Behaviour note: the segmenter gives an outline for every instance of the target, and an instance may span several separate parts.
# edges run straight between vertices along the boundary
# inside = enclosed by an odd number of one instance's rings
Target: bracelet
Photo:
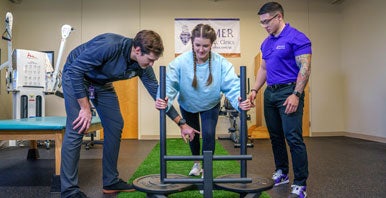
[[[257,93],[259,92],[255,89],[251,89],[251,92],[254,91]]]

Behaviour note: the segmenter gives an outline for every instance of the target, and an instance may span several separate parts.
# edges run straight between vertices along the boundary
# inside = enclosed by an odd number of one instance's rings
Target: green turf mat
[[[158,143],[152,150],[143,162],[138,168],[130,179],[128,183],[132,183],[136,178],[147,175],[154,174],[160,174],[160,144]],[[221,175],[232,174],[240,174],[240,165],[238,161],[219,161],[215,160],[217,161],[213,161],[213,176],[214,178]],[[191,156],[189,145],[185,143],[182,139],[167,139],[166,143],[166,147],[167,155],[180,156]],[[167,174],[176,174],[187,175],[189,172],[193,164],[193,161],[167,161]],[[181,192],[172,194],[167,197],[174,198],[185,198],[204,197],[198,190],[189,190]],[[216,190],[212,193],[214,198],[240,198],[239,194],[233,192],[221,190]],[[125,193],[119,193],[117,198],[145,198],[146,194],[142,192],[136,191],[135,192]],[[215,155],[229,155],[229,153],[222,147],[220,143],[216,142]],[[263,192],[260,198],[268,198],[270,197],[267,193]],[[198,177],[191,177],[194,178],[200,178]]]

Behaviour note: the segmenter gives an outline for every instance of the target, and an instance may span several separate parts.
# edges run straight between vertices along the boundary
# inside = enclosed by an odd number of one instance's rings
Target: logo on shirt
[[[277,50],[281,50],[285,49],[285,45],[277,45],[276,48]]]

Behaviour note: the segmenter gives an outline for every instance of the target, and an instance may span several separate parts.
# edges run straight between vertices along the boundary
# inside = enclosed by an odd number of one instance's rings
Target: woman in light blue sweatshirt
[[[203,145],[203,150],[215,151],[215,134],[220,108],[220,102],[223,93],[235,109],[249,110],[251,106],[249,99],[242,102],[240,100],[240,81],[234,70],[233,66],[229,61],[219,54],[210,50],[217,36],[215,30],[210,26],[206,24],[198,24],[192,31],[191,42],[192,40],[192,51],[185,52],[173,60],[167,67],[166,82],[166,96],[165,100],[158,98],[156,102],[156,109],[169,109],[177,96],[182,116],[178,116],[173,120],[180,126],[182,138],[187,142],[187,138],[189,138],[192,155],[200,155],[200,132],[201,130]],[[197,176],[201,174],[201,166],[199,162],[195,162],[192,169],[189,174]],[[200,117],[201,119],[201,128],[200,125]]]

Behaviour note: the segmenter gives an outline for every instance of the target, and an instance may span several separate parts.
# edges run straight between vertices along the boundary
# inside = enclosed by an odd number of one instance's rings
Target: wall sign
[[[212,47],[212,50],[219,53],[225,57],[240,57],[240,19],[236,18],[175,18],[175,55],[177,56],[182,53],[188,51],[192,49],[190,39],[192,30],[196,25],[201,23],[208,24],[214,28],[217,34],[217,39]]]

